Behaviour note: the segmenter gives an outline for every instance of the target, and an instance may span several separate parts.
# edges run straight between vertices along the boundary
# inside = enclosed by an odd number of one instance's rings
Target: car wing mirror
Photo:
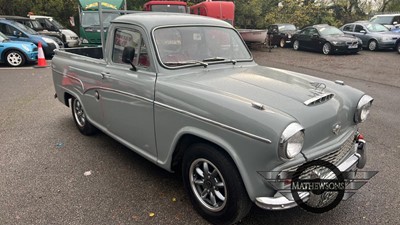
[[[395,21],[394,20],[393,25],[397,25],[398,23],[399,22]]]
[[[319,38],[319,35],[318,34],[314,34],[313,33],[312,38],[317,39],[315,38]]]
[[[133,71],[137,71],[137,69],[133,63],[133,61],[135,53],[135,48],[128,46],[129,47],[125,47],[123,51],[122,58],[122,62],[127,63],[128,63],[132,66],[131,70]]]
[[[366,34],[367,32],[364,30],[360,30],[360,33]]]

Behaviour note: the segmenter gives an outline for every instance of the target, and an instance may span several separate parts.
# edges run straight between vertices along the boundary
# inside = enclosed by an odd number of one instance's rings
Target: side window
[[[148,57],[147,48],[140,33],[140,32],[134,30],[122,28],[116,30],[114,36],[114,41],[112,55],[112,60],[114,63],[125,64],[122,60],[122,54],[125,47],[133,47],[135,50],[135,54],[132,63],[136,66],[146,68],[150,66],[150,61]]]
[[[42,26],[42,27],[47,28],[44,18],[39,18],[37,19]]]
[[[6,24],[0,24],[0,30],[3,34],[8,35],[10,34],[7,34],[7,31]]]
[[[305,29],[301,31],[300,34],[307,35],[308,35],[309,31],[309,29]]]
[[[354,32],[360,32],[362,30],[366,30],[362,27],[364,26],[358,25],[356,25],[355,28]]]
[[[393,20],[392,24],[395,22],[398,24],[396,25],[400,24],[400,16],[395,16]]]
[[[309,36],[318,35],[318,31],[315,29],[313,28],[309,30],[309,35],[308,33]]]
[[[345,27],[344,25],[343,31],[345,31],[352,32],[353,30],[354,25],[346,25]]]

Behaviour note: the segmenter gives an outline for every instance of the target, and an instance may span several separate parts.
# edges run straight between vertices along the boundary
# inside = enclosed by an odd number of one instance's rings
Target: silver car
[[[361,39],[363,43],[363,47],[373,51],[380,49],[387,49],[394,48],[396,41],[400,38],[400,34],[397,34],[389,31],[386,27],[382,25],[377,23],[373,23],[365,21],[357,22],[346,24],[340,28],[344,33],[353,35]]]

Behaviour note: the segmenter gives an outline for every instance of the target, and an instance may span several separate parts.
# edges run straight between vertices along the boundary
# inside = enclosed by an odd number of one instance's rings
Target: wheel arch
[[[238,171],[241,179],[250,198],[252,196],[254,191],[251,187],[251,181],[246,171],[242,161],[239,156],[235,154],[234,147],[227,142],[223,139],[214,134],[201,130],[195,128],[191,128],[187,130],[189,132],[182,132],[178,137],[174,143],[173,147],[173,151],[170,164],[170,171],[180,171],[181,169],[183,155],[190,145],[198,143],[203,143],[208,144],[214,147],[221,153],[228,157],[234,165]]]
[[[22,53],[23,56],[25,60],[29,59],[29,58],[26,53],[22,50],[18,48],[12,47],[8,48],[3,50],[1,58],[3,59],[2,61],[6,62],[6,60],[5,55],[9,52],[15,50],[13,51],[18,51],[18,52]]]

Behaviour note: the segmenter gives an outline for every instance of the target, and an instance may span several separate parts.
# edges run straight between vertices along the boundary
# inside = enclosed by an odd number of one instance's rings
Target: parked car
[[[38,50],[36,45],[32,43],[28,42],[16,41],[11,41],[7,36],[0,32],[0,62],[5,63],[11,66],[15,67],[22,66],[26,63],[31,63],[37,61]]]
[[[43,49],[46,58],[51,58],[54,54],[54,50],[59,48],[59,44],[52,37],[48,36],[42,36],[32,29],[20,23],[10,20],[0,19],[0,31],[9,37],[11,40],[20,41],[33,42],[36,46],[41,41]]]
[[[400,38],[400,34],[389,31],[386,27],[382,25],[377,23],[365,22],[360,21],[360,22],[349,23],[344,25],[340,28],[346,34],[355,36],[361,39],[363,43],[363,47],[367,48],[372,51],[380,49],[387,49],[394,48],[397,39]]]
[[[399,38],[396,42],[395,48],[398,53],[400,54],[400,40]]]
[[[40,35],[51,36],[58,39],[57,42],[60,46],[61,48],[64,44],[62,40],[63,40],[63,36],[61,32],[59,31],[53,31],[45,29],[37,20],[26,17],[14,16],[9,16],[1,15],[0,18],[2,18],[15,21],[20,23],[34,30],[40,34]]]
[[[281,193],[263,177],[263,172],[274,171],[271,180],[282,179],[281,175],[295,171],[300,165],[315,159],[327,160],[341,171],[352,171],[365,165],[366,143],[358,133],[358,125],[367,119],[373,98],[339,81],[335,82],[285,70],[260,66],[255,63],[251,54],[237,31],[229,24],[221,20],[189,14],[153,13],[138,13],[117,17],[110,25],[104,47],[58,49],[52,63],[52,73],[56,96],[61,103],[71,108],[72,117],[77,128],[83,135],[92,135],[98,129],[109,135],[140,155],[166,170],[182,173],[184,186],[195,209],[207,220],[219,225],[236,223],[247,214],[254,203],[261,208],[272,210],[282,210],[297,206],[295,198]],[[335,194],[324,195],[307,191],[299,196],[300,200],[315,198],[322,204],[330,202]],[[328,172],[314,170],[304,175],[315,179],[326,179]]]
[[[376,15],[371,18],[369,22],[378,23],[385,26],[386,27],[390,30],[395,29],[400,27],[400,14],[383,14],[381,15]]]
[[[65,47],[75,47],[79,46],[79,38],[77,34],[71,30],[66,28],[60,23],[52,17],[49,16],[31,15],[30,14],[30,18],[38,20],[44,28],[49,30],[52,31],[60,31],[62,34]]]
[[[326,55],[336,53],[356,53],[362,49],[362,42],[359,38],[349,35],[345,34],[337,28],[335,27],[324,24],[308,26],[304,28],[300,31],[296,33],[292,36],[293,46],[294,50],[304,49],[316,51],[322,51],[322,53]]]
[[[267,27],[267,32],[269,40],[269,44],[273,46],[278,45],[283,48],[292,44],[292,36],[297,30],[296,26],[292,24],[272,24]]]

